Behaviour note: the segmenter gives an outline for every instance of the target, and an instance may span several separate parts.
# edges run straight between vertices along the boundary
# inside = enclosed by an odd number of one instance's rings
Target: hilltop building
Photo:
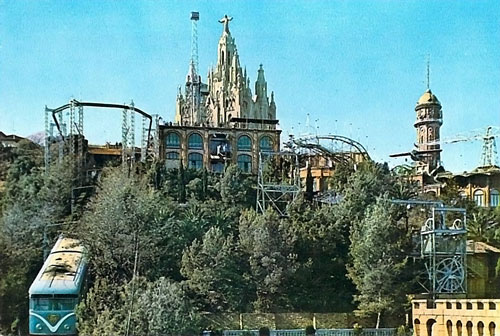
[[[195,62],[191,61],[185,85],[184,93],[179,89],[176,102],[175,122],[160,126],[160,152],[170,168],[178,167],[181,162],[189,168],[204,168],[216,172],[221,172],[226,164],[235,163],[246,173],[257,173],[258,157],[260,151],[279,151],[281,129],[277,130],[276,107],[273,93],[268,97],[267,85],[262,64],[258,70],[254,94],[250,87],[250,80],[245,69],[241,67],[235,40],[229,29],[229,22],[233,19],[226,15],[219,22],[223,24],[222,34],[219,40],[217,51],[217,64],[208,72],[207,83],[203,83]]]
[[[415,107],[416,119],[414,125],[417,137],[414,150],[408,153],[395,154],[391,157],[404,156],[410,156],[415,162],[415,170],[410,174],[410,178],[418,183],[423,193],[439,196],[443,187],[451,182],[458,186],[461,197],[473,200],[478,206],[489,207],[497,207],[500,203],[500,168],[490,162],[483,163],[483,165],[469,172],[454,174],[445,170],[441,163],[440,155],[442,150],[440,146],[441,135],[440,128],[443,123],[442,105],[434,93],[429,88],[419,99]]]

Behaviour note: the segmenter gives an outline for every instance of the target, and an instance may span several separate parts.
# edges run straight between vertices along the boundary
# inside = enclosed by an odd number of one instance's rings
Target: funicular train
[[[78,240],[61,236],[57,241],[29,289],[29,335],[77,335],[75,309],[84,290],[86,271],[87,267],[83,247]]]

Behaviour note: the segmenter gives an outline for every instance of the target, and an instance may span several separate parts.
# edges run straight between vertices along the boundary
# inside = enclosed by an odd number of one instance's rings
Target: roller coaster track
[[[137,113],[141,114],[145,118],[149,119],[149,125],[147,139],[147,148],[149,148],[150,136],[152,125],[152,116],[145,112],[140,109],[130,105],[120,104],[107,103],[89,102],[80,102],[73,99],[70,103],[66,104],[54,109],[49,109],[52,113],[52,117],[54,121],[58,131],[62,139],[64,139],[64,136],[57,118],[56,115],[63,112],[68,109],[70,109],[72,105],[76,107],[84,107],[105,108],[109,108],[130,110]]]
[[[347,137],[339,135],[324,135],[322,136],[311,136],[292,139],[293,144],[299,148],[312,150],[311,151],[315,154],[331,158],[336,162],[346,162],[350,160],[350,155],[354,153],[360,154],[366,160],[371,160],[371,159],[365,147],[359,142]],[[326,147],[319,142],[322,140],[327,140],[347,145],[351,149],[347,151],[337,151]]]

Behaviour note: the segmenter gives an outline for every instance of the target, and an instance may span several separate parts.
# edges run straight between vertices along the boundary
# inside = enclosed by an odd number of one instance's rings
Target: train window
[[[77,299],[71,298],[54,298],[56,299],[48,298],[32,298],[30,304],[32,309],[36,311],[42,311],[49,310],[47,311],[62,310],[73,310],[77,303]]]

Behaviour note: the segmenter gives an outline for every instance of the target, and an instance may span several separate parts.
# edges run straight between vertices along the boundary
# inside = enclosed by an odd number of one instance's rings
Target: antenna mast
[[[198,42],[197,23],[199,20],[199,12],[191,12],[192,31],[191,40],[191,63],[193,67],[193,71],[195,75],[198,75],[199,70],[198,65]]]
[[[428,54],[427,57],[427,88],[429,91],[430,87],[430,54]]]
[[[191,12],[192,33],[191,34],[191,53],[190,68],[190,72],[189,76],[191,77],[190,84],[191,88],[190,92],[191,96],[190,103],[190,121],[192,125],[193,125],[200,121],[200,117],[198,114],[199,110],[200,96],[200,78],[198,72],[199,71],[198,64],[198,41],[197,24],[199,20],[199,12]]]

